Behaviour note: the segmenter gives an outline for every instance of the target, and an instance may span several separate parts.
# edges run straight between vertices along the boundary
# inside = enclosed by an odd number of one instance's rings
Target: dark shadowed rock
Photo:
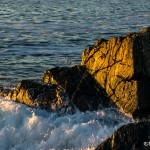
[[[109,40],[100,39],[91,47],[83,52],[82,57],[82,61],[81,65],[85,66],[88,71],[99,83],[106,91],[111,100],[121,109],[125,112],[131,114],[136,117],[141,117],[150,114],[150,56],[150,28],[144,28],[138,33],[131,33],[123,37],[114,37]]]
[[[11,90],[6,88],[0,87],[0,96],[4,97],[8,96],[8,95],[11,91]]]
[[[24,80],[19,83],[16,88],[12,90],[6,89],[1,89],[0,94],[2,96],[15,101],[23,103],[31,107],[38,107],[49,110],[58,110],[63,109],[67,110],[68,109],[72,111],[70,112],[74,112],[75,108],[78,108],[80,111],[95,110],[102,107],[108,107],[110,104],[105,92],[93,77],[88,73],[84,67],[80,66],[69,67],[59,67],[53,68],[48,70],[44,73],[43,82],[38,82],[30,80]]]
[[[102,106],[103,107],[104,107],[108,106],[108,102],[109,102],[105,92],[102,88],[92,76],[88,73],[84,67],[80,66],[74,66],[69,68],[67,67],[58,67],[47,70],[44,74],[43,80],[42,81],[46,83],[55,84],[61,86],[68,96],[72,104],[73,105],[78,108],[82,111],[91,110],[95,110]]]
[[[110,138],[109,138],[97,147],[95,150],[149,150],[150,148],[150,122],[148,121],[144,122],[136,123],[133,123],[126,125],[123,126],[114,132]]]

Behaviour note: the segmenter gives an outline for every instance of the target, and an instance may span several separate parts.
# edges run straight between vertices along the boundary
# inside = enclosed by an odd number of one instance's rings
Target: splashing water
[[[129,122],[131,118],[124,116],[119,112],[112,109],[105,109],[97,111],[89,112],[84,113],[79,111],[73,115],[68,114],[59,116],[53,112],[48,112],[44,110],[34,109],[28,107],[28,106],[10,101],[5,100],[2,98],[0,98],[0,146],[1,150],[7,150],[5,149],[14,150],[34,150],[32,149],[38,150],[43,149],[41,150],[60,149],[92,149],[94,148],[103,141],[115,131],[120,126]]]

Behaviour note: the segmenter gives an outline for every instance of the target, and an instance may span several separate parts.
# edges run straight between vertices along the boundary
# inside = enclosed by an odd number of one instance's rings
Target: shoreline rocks
[[[150,147],[150,122],[148,121],[142,121],[144,122],[134,123],[130,123],[121,127],[115,131],[112,135],[112,136],[107,139],[102,143],[98,146],[97,147],[95,150],[148,150]]]
[[[91,47],[85,50],[82,55],[82,61],[80,66],[51,68],[45,72],[41,82],[39,82],[28,80],[22,80],[14,90],[0,88],[0,96],[6,97],[17,102],[23,103],[31,107],[39,107],[43,109],[61,111],[62,109],[66,112],[68,108],[73,113],[76,107],[81,111],[96,110],[105,107],[116,106],[125,113],[132,115],[134,118],[138,118],[140,121],[139,123],[134,123],[123,126],[114,132],[111,137],[110,137],[96,148],[96,150],[140,150],[149,149],[150,146],[148,137],[150,137],[150,121],[147,119],[150,118],[150,27],[142,29],[139,33],[131,33],[123,37],[114,37],[109,40],[100,39]],[[140,118],[144,118],[147,120],[142,122]]]
[[[51,84],[55,84],[61,86],[64,90],[68,96],[68,97],[73,105],[79,109],[81,111],[93,110],[97,110],[99,108],[108,107],[110,103],[110,102],[105,91],[95,80],[87,71],[83,66],[74,66],[72,67],[58,67],[47,70],[44,74],[42,81],[43,82]]]
[[[55,110],[58,112],[62,110],[66,112],[68,109],[72,113],[74,112],[76,108],[83,112],[88,111],[90,111],[100,109],[104,107],[110,107],[110,105],[112,105],[109,100],[105,91],[86,70],[84,67],[80,66],[74,66],[72,67],[58,67],[50,69],[45,72],[43,77],[42,82],[39,82],[31,80],[24,80],[19,83],[16,88],[12,90],[6,89],[1,90],[0,95],[7,98],[8,99],[18,102],[23,103],[31,107],[37,107],[48,110]]]
[[[138,33],[131,33],[123,37],[114,37],[109,40],[100,39],[91,47],[85,50],[82,55],[82,60],[81,65],[85,66],[88,71],[98,82],[106,91],[111,100],[114,102],[117,107],[121,109],[126,113],[133,115],[135,117],[141,117],[147,115],[145,114],[150,114],[150,56],[150,28],[144,28]]]
[[[7,98],[7,99],[22,103],[27,105],[31,107],[39,107],[43,109],[50,110],[58,109],[59,108],[63,108],[67,107],[66,104],[66,102],[64,100],[66,95],[60,87],[54,84],[53,85],[45,84],[44,83],[30,80],[22,80],[16,87],[15,89],[9,91],[7,88],[7,90],[3,90],[3,92],[1,92],[1,95]]]
[[[35,107],[35,99],[37,99],[37,96],[42,94],[42,88],[47,89],[49,93],[49,99],[53,104],[53,99],[57,104],[57,99],[62,97],[62,102],[66,103],[66,99],[69,99],[68,105],[69,105],[73,108],[77,107],[80,111],[95,110],[99,108],[112,106],[116,106],[124,112],[131,115],[135,118],[149,117],[150,113],[150,56],[150,27],[142,29],[139,33],[130,33],[122,37],[114,37],[109,40],[101,39],[97,40],[95,44],[84,51],[82,55],[82,60],[81,65],[77,66],[69,67],[58,67],[52,68],[46,71],[45,72],[41,83],[36,83],[33,81],[22,81],[14,90],[9,92],[9,89],[1,89],[0,95],[7,97],[16,101],[24,103],[30,106]],[[50,90],[49,86],[55,85],[55,88]],[[46,95],[42,95],[43,99],[47,98],[48,92]],[[30,93],[32,93],[30,89],[32,89],[34,94],[31,97]],[[58,90],[58,86],[62,91]],[[50,107],[48,102],[48,107],[52,108]],[[41,105],[42,109],[43,107],[42,103]]]

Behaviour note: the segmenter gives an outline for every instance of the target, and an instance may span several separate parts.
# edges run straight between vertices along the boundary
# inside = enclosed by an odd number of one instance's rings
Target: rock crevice
[[[41,83],[27,80],[20,83],[14,90],[10,91],[8,89],[4,89],[0,91],[0,95],[7,97],[16,101],[24,103],[34,108],[37,104],[43,108],[52,109],[58,107],[68,107],[69,105],[73,108],[77,108],[82,111],[93,110],[104,107],[108,107],[110,103],[114,106],[115,105],[126,113],[130,114],[135,117],[141,117],[146,115],[150,115],[150,47],[150,27],[142,29],[139,33],[131,33],[122,37],[114,37],[109,40],[101,39],[97,40],[95,44],[84,51],[82,55],[82,60],[81,65],[77,66],[69,67],[58,67],[52,68],[46,71],[45,72]]]
[[[88,71],[98,82],[106,91],[106,92],[110,98],[119,108],[124,110],[124,112],[134,115],[141,110],[150,108],[150,95],[148,94],[150,91],[150,28],[146,28],[137,33],[131,33],[123,37],[115,37],[108,40],[98,40],[90,49],[87,49],[83,52],[81,65],[85,66]],[[143,93],[142,89],[146,90]],[[147,105],[142,105],[142,103],[145,104]],[[98,41],[103,41],[99,43]],[[147,84],[144,83],[147,82]]]

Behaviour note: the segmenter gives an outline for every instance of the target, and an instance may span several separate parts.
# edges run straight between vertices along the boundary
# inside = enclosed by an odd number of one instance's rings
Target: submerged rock
[[[113,133],[111,137],[110,137],[96,148],[95,150],[146,150],[150,149],[150,122],[148,121],[144,122],[136,123],[131,123],[127,125],[125,125],[120,128]]]
[[[86,70],[83,66],[74,66],[69,68],[67,67],[58,67],[47,70],[44,74],[42,81],[46,83],[55,84],[61,86],[61,88],[65,91],[69,98],[72,104],[80,110],[82,111],[91,110],[95,110],[101,107],[105,107],[108,106],[109,101],[104,90]]]
[[[126,113],[132,114],[134,116],[144,116],[150,114],[150,56],[150,27],[142,29],[139,33],[133,33],[129,34],[124,37],[114,37],[109,40],[100,39],[91,47],[85,50],[82,55],[82,61],[81,65],[85,66],[88,71],[98,82],[106,91],[111,100],[121,109]]]

